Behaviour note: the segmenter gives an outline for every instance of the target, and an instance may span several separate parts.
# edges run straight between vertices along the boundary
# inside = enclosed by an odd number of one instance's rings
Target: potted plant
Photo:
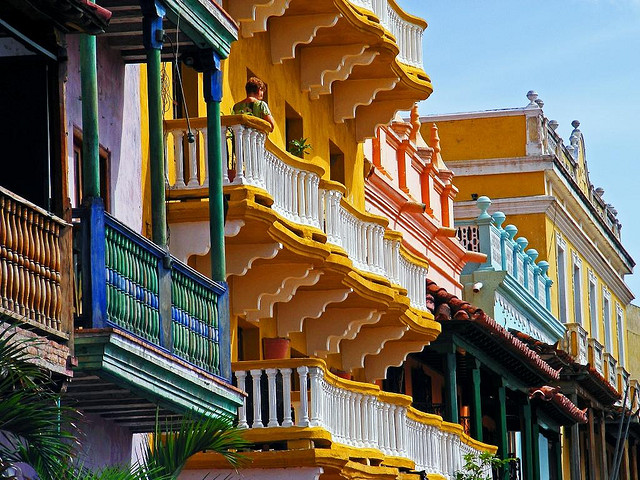
[[[288,151],[293,155],[303,158],[305,154],[307,154],[312,148],[311,144],[308,144],[306,138],[301,138],[299,139],[295,139],[290,141],[288,147]]]
[[[274,359],[286,359],[289,355],[290,340],[288,338],[280,337],[274,338],[263,338],[263,357],[265,360]]]

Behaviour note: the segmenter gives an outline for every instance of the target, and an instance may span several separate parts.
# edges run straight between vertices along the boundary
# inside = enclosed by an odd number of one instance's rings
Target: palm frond
[[[161,433],[158,425],[152,441],[142,450],[142,461],[151,468],[157,468],[160,475],[169,475],[170,479],[175,479],[191,456],[202,451],[210,451],[219,453],[234,467],[240,466],[247,458],[237,451],[250,445],[243,437],[241,430],[233,426],[232,420],[218,416],[202,417],[193,413],[186,417],[178,430]],[[155,480],[161,478],[151,475],[150,479]]]

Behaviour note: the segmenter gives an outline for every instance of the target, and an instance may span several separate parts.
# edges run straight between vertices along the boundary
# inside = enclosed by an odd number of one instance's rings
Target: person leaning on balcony
[[[263,99],[266,88],[265,84],[258,77],[251,77],[246,84],[245,87],[247,97],[233,106],[233,114],[246,114],[255,116],[268,122],[271,126],[271,130],[273,130],[275,123],[267,104]]]

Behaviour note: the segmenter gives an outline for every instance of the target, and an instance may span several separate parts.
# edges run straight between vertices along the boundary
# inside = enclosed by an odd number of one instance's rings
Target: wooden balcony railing
[[[424,261],[412,255],[401,246],[402,238],[386,228],[387,219],[360,212],[345,201],[345,187],[337,182],[321,179],[324,172],[321,167],[300,160],[267,141],[266,122],[244,115],[222,117],[222,124],[228,128],[229,136],[223,131],[223,157],[228,159],[228,169],[222,173],[224,186],[249,185],[263,189],[273,198],[272,209],[286,219],[294,223],[315,228],[327,235],[327,242],[344,250],[355,267],[364,272],[385,277],[395,284],[404,287],[413,307],[426,311],[426,286],[427,266]],[[192,178],[207,180],[206,162],[202,156],[204,150],[194,147],[185,148],[182,139],[187,137],[186,120],[165,121],[165,133],[170,172],[175,172],[175,181],[169,185],[178,197],[194,195],[197,191],[204,195],[207,183],[192,182]],[[197,128],[205,145],[207,132],[202,119],[191,119],[192,130]],[[173,141],[177,147],[172,149],[167,145]],[[191,172],[187,178],[182,172]]]
[[[455,479],[455,472],[462,467],[464,454],[486,451],[496,451],[494,447],[476,441],[463,432],[463,426],[442,421],[441,417],[421,412],[411,406],[411,397],[383,392],[377,386],[342,379],[330,373],[323,361],[316,359],[291,359],[286,360],[251,362],[237,362],[233,366],[237,386],[248,393],[243,407],[239,409],[239,426],[245,429],[301,427],[321,427],[329,432],[333,441],[358,448],[375,448],[390,456],[409,458],[415,463],[415,469]]]
[[[50,213],[5,189],[0,186],[0,313],[29,324],[47,332],[67,339],[71,328],[72,294],[70,225]]]
[[[81,325],[90,328],[117,327],[210,373],[230,380],[229,339],[229,320],[224,312],[227,293],[225,285],[208,279],[104,212],[99,204],[79,211],[78,245],[82,290]]]

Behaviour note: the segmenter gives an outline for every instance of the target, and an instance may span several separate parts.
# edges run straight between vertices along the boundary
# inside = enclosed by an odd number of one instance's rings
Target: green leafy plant
[[[234,426],[230,419],[189,412],[178,428],[163,433],[157,420],[154,434],[142,449],[140,462],[130,466],[112,466],[94,471],[74,459],[82,448],[80,440],[82,436],[73,422],[81,414],[73,409],[61,407],[61,397],[46,371],[34,364],[35,357],[33,353],[42,340],[20,338],[11,326],[0,331],[0,477],[5,478],[21,478],[19,465],[32,467],[39,479],[71,480],[175,480],[191,456],[202,451],[219,452],[234,468],[242,465],[246,458],[238,451],[250,446],[242,437],[243,431]]]
[[[303,158],[305,154],[309,153],[312,148],[311,144],[307,144],[307,138],[302,138],[298,139],[294,139],[289,142],[289,152],[293,155]]]
[[[469,453],[463,456],[465,463],[462,469],[456,472],[455,476],[456,480],[493,480],[492,470],[501,471],[506,468],[511,461],[516,460],[513,458],[502,459],[488,452],[483,452],[479,454]]]

